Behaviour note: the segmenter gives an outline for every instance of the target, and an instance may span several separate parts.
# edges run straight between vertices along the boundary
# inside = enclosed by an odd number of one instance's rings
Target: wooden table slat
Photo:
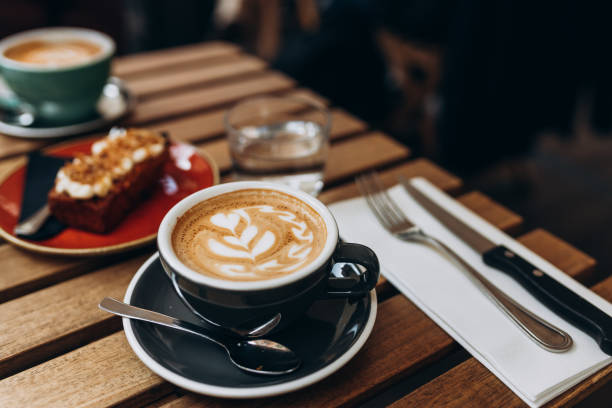
[[[462,196],[461,202],[466,206],[479,215],[488,220],[499,218],[504,220],[504,224],[496,223],[496,225],[501,225],[501,229],[510,233],[516,233],[523,221],[522,217],[499,204],[491,207],[492,200],[488,197],[480,192],[474,191]],[[494,211],[493,213],[489,213],[489,211]]]
[[[139,75],[155,70],[166,69],[173,66],[183,66],[189,63],[226,56],[240,52],[240,48],[233,44],[221,42],[207,42],[168,49],[139,53],[115,58],[113,62],[113,74],[121,77],[125,77]]]
[[[96,306],[101,299],[106,296],[122,299],[131,278],[140,265],[145,261],[147,256],[139,256],[113,266],[82,276],[67,281],[10,301],[0,304],[0,347],[2,351],[0,358],[0,378],[30,364],[44,360],[45,356],[68,350],[77,346],[82,342],[97,339],[109,333],[95,328],[108,328],[108,322],[113,316],[99,310]]]
[[[325,177],[327,182],[334,182],[355,175],[360,172],[375,168],[384,165],[393,163],[406,158],[410,155],[410,150],[383,133],[379,132],[372,132],[345,141],[341,141],[333,145],[329,152],[328,163],[325,172]]]
[[[28,293],[48,285],[62,281],[112,262],[117,259],[117,256],[110,256],[95,258],[69,258],[32,253],[8,244],[0,245],[0,259],[2,259],[2,272],[0,276],[0,303]]]
[[[163,73],[155,76],[135,77],[126,81],[129,88],[137,97],[142,98],[149,97],[164,92],[181,90],[187,87],[200,86],[207,83],[222,80],[227,80],[238,76],[261,71],[265,69],[268,65],[262,60],[253,56],[235,54],[225,60],[221,63],[210,66],[199,66],[187,70],[183,70],[176,72]]]
[[[495,202],[484,194],[477,191],[472,191],[457,197],[457,200],[466,207],[500,229],[507,233],[511,234],[517,231],[523,223],[522,217],[505,207]]]
[[[222,134],[223,130],[222,118],[226,109],[222,109],[215,112],[207,112],[194,116],[187,116],[200,110],[212,108],[237,101],[243,98],[268,93],[284,92],[289,96],[299,97],[327,104],[326,99],[308,90],[297,90],[291,91],[295,82],[282,74],[269,72],[258,77],[198,90],[192,90],[179,94],[159,98],[139,104],[134,113],[127,119],[126,124],[132,126],[140,125],[144,122],[155,121],[180,115],[188,117],[154,124],[151,128],[164,130],[168,128],[177,127],[173,135],[177,135],[177,139],[181,139],[181,131],[187,128],[190,132],[184,135],[185,141],[195,140],[200,135],[204,138]],[[55,140],[40,140],[16,138],[0,134],[0,159],[44,147]],[[9,168],[11,164],[2,162],[0,164],[0,175],[5,167]],[[198,127],[203,130],[198,131]]]
[[[0,161],[1,159],[0,166],[5,166],[6,157],[13,156],[41,148],[48,144],[50,141],[31,139],[16,138],[2,134],[0,134]]]
[[[545,258],[572,277],[582,282],[588,281],[592,277],[596,262],[593,258],[583,252],[545,230],[541,229],[536,229],[522,236],[521,241],[524,245],[528,247]]]
[[[190,90],[174,95],[162,95],[157,98],[140,102],[135,111],[128,119],[128,124],[141,124],[170,117],[182,115],[230,103],[256,94],[280,92],[295,87],[295,81],[277,72],[269,71],[260,75],[237,82],[208,87],[202,89]]]
[[[172,388],[169,384],[164,382],[144,365],[130,349],[123,331],[109,336],[10,377],[0,381],[0,407],[43,407],[47,408],[80,407],[110,407],[120,403],[130,402],[134,404],[139,401],[143,403],[149,402],[170,392]]]
[[[0,179],[3,179],[9,175],[17,166],[25,164],[26,161],[24,157],[13,157],[15,158],[5,159],[0,161]],[[18,212],[20,210],[16,208],[8,208],[8,211],[14,211]],[[5,210],[7,209],[6,204],[0,202],[0,205],[4,205]]]

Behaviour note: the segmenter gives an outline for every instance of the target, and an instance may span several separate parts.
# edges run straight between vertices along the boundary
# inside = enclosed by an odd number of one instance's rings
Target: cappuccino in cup
[[[103,50],[100,46],[92,42],[78,39],[69,39],[57,41],[47,41],[41,38],[24,42],[9,48],[4,52],[4,56],[12,60],[23,63],[51,67],[65,67],[85,63],[96,57]]]
[[[198,204],[189,210],[179,218],[172,234],[172,243],[175,253],[184,264],[200,273],[214,278],[238,281],[251,281],[271,279],[290,274],[306,266],[319,256],[325,244],[327,236],[326,226],[323,220],[312,207],[295,197],[279,191],[263,189],[246,189],[219,195]]]
[[[283,185],[254,181],[243,181],[223,184],[207,188],[186,197],[169,210],[160,225],[157,240],[162,266],[179,298],[195,315],[226,327],[237,327],[257,316],[269,320],[271,316],[282,316],[276,330],[280,330],[301,315],[318,299],[366,297],[375,286],[379,275],[379,264],[375,254],[364,245],[340,241],[337,225],[329,209],[320,201],[306,193]],[[352,263],[360,265],[359,273],[338,276],[333,272],[335,263]]]
[[[97,105],[110,74],[112,57],[115,47],[113,40],[105,34],[89,29],[65,27],[57,27],[31,30],[9,36],[0,40],[0,75],[13,94],[0,95],[0,105],[15,107],[32,113],[36,121],[45,126],[58,126],[74,124],[93,118],[98,114]]]

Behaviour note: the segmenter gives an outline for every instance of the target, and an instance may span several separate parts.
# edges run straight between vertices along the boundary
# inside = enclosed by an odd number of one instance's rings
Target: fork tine
[[[378,187],[381,194],[384,198],[388,205],[391,210],[395,216],[399,223],[405,223],[409,222],[408,218],[405,215],[403,211],[399,208],[394,200],[390,196],[388,192],[384,187],[381,182],[380,178],[375,171],[372,174],[372,178]]]
[[[366,181],[369,188],[372,196],[380,213],[382,213],[387,220],[390,228],[393,228],[397,223],[397,221],[383,197],[381,196],[379,187],[375,181],[372,173],[368,173],[368,174],[364,176],[364,181]]]
[[[389,228],[393,228],[396,223],[396,220],[390,210],[387,204],[380,195],[380,191],[372,177],[372,173],[369,173],[363,176],[364,185],[368,188],[371,198],[379,213],[387,220],[387,224]]]
[[[368,206],[377,219],[380,224],[385,228],[389,227],[388,221],[379,210],[375,202],[374,201],[369,187],[363,176],[359,176],[356,180],[357,185],[359,190],[366,200]]]
[[[387,218],[380,210],[377,203],[375,202],[372,194],[372,190],[367,181],[364,175],[357,177],[356,180],[357,186],[361,193],[366,199],[367,204],[377,219],[382,225],[385,229],[391,229],[391,224]]]
[[[366,199],[368,205],[380,223],[386,228],[390,227],[389,221],[385,214],[381,212],[380,208],[373,195],[373,191],[366,178],[362,175],[357,179],[358,187],[362,194]]]
[[[391,221],[390,223],[392,227],[400,224],[404,222],[405,218],[401,212],[398,213],[397,208],[393,208],[394,203],[387,194],[376,172],[369,173],[369,178],[371,186],[375,189],[377,198],[382,212],[384,212]]]

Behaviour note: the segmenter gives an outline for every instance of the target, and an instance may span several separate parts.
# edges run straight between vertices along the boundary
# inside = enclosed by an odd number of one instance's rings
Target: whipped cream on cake
[[[163,153],[166,145],[165,139],[158,133],[144,129],[134,129],[112,128],[108,136],[92,145],[91,154],[87,155],[82,154],[75,157],[72,162],[62,167],[57,174],[55,188],[56,193],[64,193],[75,199],[89,199],[95,197],[105,197],[113,187],[113,182],[123,177],[132,170],[135,165]]]

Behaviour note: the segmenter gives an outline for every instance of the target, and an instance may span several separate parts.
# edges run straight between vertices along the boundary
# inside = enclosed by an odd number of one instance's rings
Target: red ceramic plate
[[[219,177],[217,167],[211,158],[191,145],[176,143],[172,143],[170,149],[170,160],[166,163],[163,175],[152,194],[130,212],[122,222],[110,232],[105,234],[98,234],[71,228],[67,228],[57,235],[47,240],[37,241],[25,240],[14,235],[13,230],[17,222],[21,205],[25,176],[25,164],[21,164],[0,183],[0,236],[15,245],[37,252],[67,255],[98,255],[128,250],[154,241],[160,222],[168,210],[181,199],[194,192],[218,183]],[[47,154],[69,158],[80,152],[89,153],[94,140],[90,139],[50,148],[46,150]]]

